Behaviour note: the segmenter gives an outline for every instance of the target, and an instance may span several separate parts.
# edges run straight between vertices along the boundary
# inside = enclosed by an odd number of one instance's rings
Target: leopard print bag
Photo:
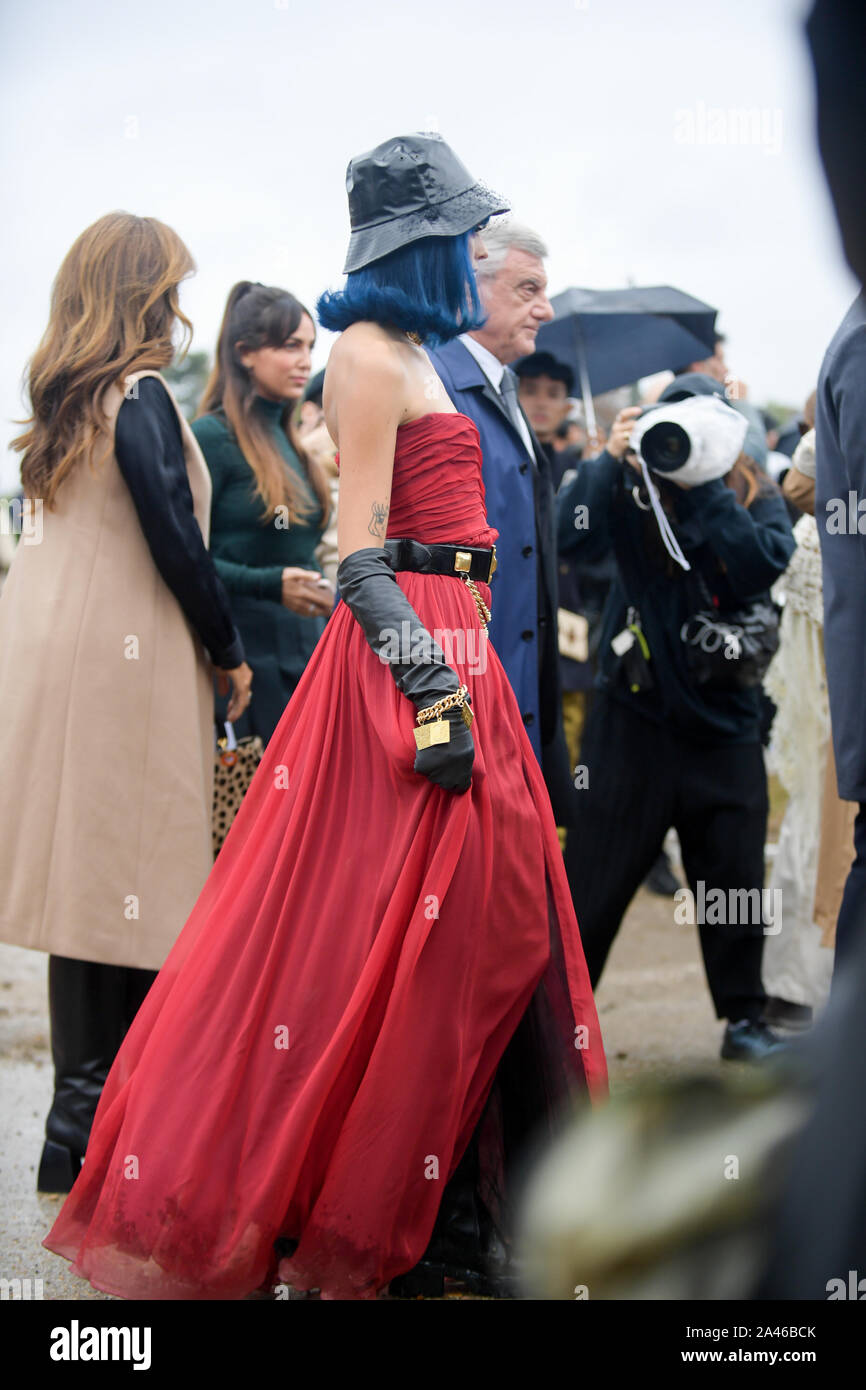
[[[212,843],[214,859],[218,854],[263,756],[264,746],[260,735],[236,740],[228,732],[232,727],[217,725],[217,746],[215,756],[214,790],[212,820]]]

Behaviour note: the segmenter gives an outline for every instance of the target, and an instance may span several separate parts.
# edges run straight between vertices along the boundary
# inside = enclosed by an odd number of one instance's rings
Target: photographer
[[[576,820],[568,836],[565,858],[590,974],[595,985],[630,900],[656,858],[670,824],[678,831],[687,880],[697,902],[707,902],[712,889],[742,891],[737,901],[752,904],[764,885],[764,849],[768,804],[760,725],[760,654],[748,672],[735,657],[742,644],[731,632],[722,652],[708,657],[699,643],[714,621],[763,599],[756,645],[772,649],[774,612],[767,593],[795,550],[790,524],[778,489],[741,454],[745,423],[726,403],[721,384],[696,372],[674,380],[635,432],[638,406],[620,411],[603,454],[585,465],[557,497],[559,553],[591,560],[613,549],[618,570],[604,613],[596,697],[586,726],[577,773]],[[760,976],[764,925],[759,912],[736,922],[712,912],[698,922],[706,973],[717,1016],[727,1020],[722,1057],[754,1062],[779,1045],[762,1020],[766,999]],[[632,436],[678,414],[684,447],[651,476],[631,446]]]

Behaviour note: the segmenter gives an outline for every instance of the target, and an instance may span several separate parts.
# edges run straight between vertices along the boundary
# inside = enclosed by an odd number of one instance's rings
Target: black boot
[[[473,1135],[465,1154],[445,1188],[431,1239],[421,1261],[412,1270],[390,1281],[389,1292],[393,1298],[442,1297],[448,1280],[470,1292],[485,1296],[510,1295],[510,1284],[503,1272],[507,1256],[492,1220],[478,1194],[479,1170],[477,1135]]]
[[[482,1267],[481,1226],[477,1193],[478,1167],[475,1136],[474,1135],[461,1161],[445,1188],[430,1243],[424,1258],[468,1269]]]
[[[132,1019],[156,976],[153,972],[56,956],[49,956],[49,1001],[52,1053],[55,1071],[55,1095],[46,1123],[46,1137],[39,1168],[37,1190],[41,1192],[68,1192],[79,1174],[96,1108],[110,1067]]]

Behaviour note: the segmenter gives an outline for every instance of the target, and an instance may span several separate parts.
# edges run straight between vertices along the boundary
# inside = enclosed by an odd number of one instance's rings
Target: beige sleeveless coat
[[[156,568],[113,452],[93,471],[85,460],[60,484],[54,512],[44,506],[27,533],[21,537],[0,600],[0,940],[73,958],[153,969],[159,969],[192,908],[211,867],[210,828],[213,773],[213,699],[209,664],[179,605]],[[195,516],[208,543],[211,478],[195,438],[178,410]],[[111,439],[124,393],[113,386],[104,397]],[[144,371],[128,378],[127,393],[140,377],[160,374]]]

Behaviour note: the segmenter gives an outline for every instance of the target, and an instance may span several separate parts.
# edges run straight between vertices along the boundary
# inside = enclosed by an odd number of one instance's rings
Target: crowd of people
[[[829,997],[834,949],[850,948],[863,894],[866,783],[846,608],[860,584],[860,533],[828,545],[825,519],[856,444],[862,308],[855,305],[799,418],[781,422],[756,409],[724,360],[724,339],[641,398],[639,383],[590,429],[576,396],[574,367],[535,344],[550,319],[545,240],[470,176],[440,137],[407,136],[355,160],[346,287],[306,309],[288,289],[245,280],[230,288],[209,379],[193,422],[184,419],[165,378],[192,256],[176,232],[154,219],[114,212],[81,233],[55,281],[49,326],[28,370],[32,417],[19,441],[24,501],[42,506],[40,544],[18,544],[0,599],[0,758],[38,746],[38,766],[7,802],[0,840],[1,939],[47,952],[55,1090],[37,1179],[40,1191],[73,1192],[47,1241],[99,1287],[128,1296],[243,1296],[279,1276],[337,1298],[435,1290],[455,1270],[471,1282],[508,1268],[508,1177],[528,1138],[553,1125],[565,1098],[601,1101],[607,1072],[592,996],[629,903],[645,881],[697,926],[724,1059],[761,1064],[811,1021]],[[228,838],[213,860],[213,779],[227,727],[234,742],[259,741]],[[768,766],[789,798],[767,885]],[[487,656],[480,663],[442,652],[441,633],[473,632]],[[342,331],[325,370],[311,376],[318,322]],[[382,218],[382,167],[404,183],[405,209]],[[386,655],[385,633],[411,632],[412,651]],[[117,1167],[123,1154],[151,1176],[132,1187]],[[282,1027],[293,1080],[274,1075]],[[675,831],[685,885],[664,857]]]

